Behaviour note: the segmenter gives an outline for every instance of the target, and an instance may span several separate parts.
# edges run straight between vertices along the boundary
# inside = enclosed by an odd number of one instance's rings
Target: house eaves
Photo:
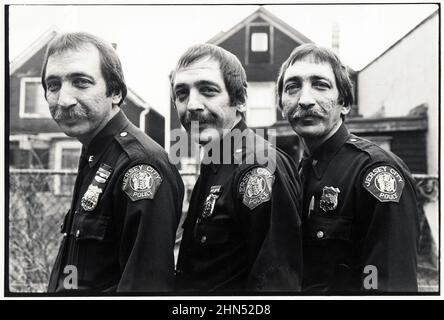
[[[259,17],[267,22],[274,27],[278,29],[292,39],[299,43],[312,43],[313,41],[308,38],[289,25],[279,18],[274,15],[264,8],[260,7],[259,9],[254,12],[249,16],[237,24],[229,30],[225,32],[220,32],[215,36],[206,42],[213,44],[218,45],[235,34],[240,30],[251,22]]]
[[[50,41],[57,35],[58,31],[56,27],[52,26],[26,49],[19,55],[10,63],[10,75],[14,74],[14,73],[30,59]]]

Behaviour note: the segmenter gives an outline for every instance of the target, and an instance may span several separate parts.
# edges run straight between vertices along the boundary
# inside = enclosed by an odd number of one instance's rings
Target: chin
[[[323,129],[316,126],[298,126],[294,128],[296,133],[300,136],[304,138],[311,138],[322,137],[325,133]]]
[[[219,138],[220,136],[219,132],[214,128],[206,128],[199,133],[199,143],[204,144],[215,140]]]
[[[61,125],[60,127],[61,129],[67,136],[76,138],[82,136],[86,135],[91,131],[86,128],[83,128],[74,126],[72,127],[64,125]]]

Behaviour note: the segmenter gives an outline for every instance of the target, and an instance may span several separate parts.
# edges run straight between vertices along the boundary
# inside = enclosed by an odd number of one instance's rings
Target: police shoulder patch
[[[275,177],[267,168],[261,167],[255,167],[244,174],[239,185],[239,194],[243,196],[243,203],[251,210],[255,209],[257,206],[270,200],[271,196],[272,188]]]
[[[381,202],[394,202],[398,203],[402,194],[405,183],[403,176],[399,172],[399,171],[392,166],[385,164],[378,164],[368,169],[364,177],[363,182],[363,187],[371,193],[375,198]]]
[[[122,185],[122,189],[128,196],[133,202],[138,200],[147,199],[153,199],[159,187],[162,182],[162,178],[158,172],[151,166],[147,164],[140,164],[134,166],[127,170],[124,176]]]

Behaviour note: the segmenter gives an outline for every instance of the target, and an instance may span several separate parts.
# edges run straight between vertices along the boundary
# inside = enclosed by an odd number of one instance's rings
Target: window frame
[[[82,145],[79,141],[75,140],[63,140],[54,142],[53,149],[54,150],[53,167],[55,171],[72,170],[76,170],[78,169],[68,169],[62,168],[63,149],[72,149],[79,148],[80,153],[81,151]],[[62,191],[62,179],[61,175],[56,175],[54,178],[54,195],[66,195],[70,193]]]
[[[265,126],[270,126],[274,125],[277,121],[276,108],[275,103],[276,89],[276,83],[272,81],[250,81],[249,84],[250,91],[253,88],[263,91],[266,88],[273,88],[272,93],[270,96],[272,99],[269,106],[255,106],[248,102],[252,101],[247,102],[246,114],[245,112],[246,118],[246,122],[248,126],[255,127],[264,127],[264,125],[258,125],[249,121],[249,112],[257,110],[265,110],[270,111],[273,116],[272,120],[272,124]],[[252,93],[249,93],[250,98]]]
[[[245,32],[246,32],[245,51],[245,64],[248,65],[269,64],[273,64],[274,58],[274,26],[266,22],[251,22],[246,25]],[[254,53],[254,52],[263,53],[267,51],[259,52],[261,51],[251,51],[251,35],[252,37],[251,27],[255,27],[257,26],[268,27],[268,42],[269,46],[268,50],[269,54],[269,61],[261,63],[250,62],[250,51]],[[257,32],[252,32],[255,33]]]
[[[19,116],[20,118],[29,119],[51,119],[51,116],[49,112],[45,115],[38,113],[34,113],[26,112],[26,87],[27,83],[39,83],[41,86],[41,78],[39,77],[23,77],[20,81],[20,90],[19,111]]]

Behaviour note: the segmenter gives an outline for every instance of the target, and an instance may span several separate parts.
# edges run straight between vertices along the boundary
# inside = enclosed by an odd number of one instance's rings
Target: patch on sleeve
[[[403,176],[399,172],[398,170],[389,165],[378,165],[370,168],[367,172],[363,181],[363,187],[369,191],[373,196],[381,202],[394,202],[398,203],[402,194],[405,183]]]
[[[243,177],[239,185],[239,192],[243,197],[243,203],[251,210],[255,209],[259,205],[268,201],[271,199],[272,186],[275,178],[273,174],[267,169],[263,167],[256,167],[247,172]]]
[[[138,200],[147,199],[153,199],[162,181],[160,174],[151,166],[146,164],[141,164],[131,167],[125,174],[123,180],[122,189],[128,196],[133,202]]]

